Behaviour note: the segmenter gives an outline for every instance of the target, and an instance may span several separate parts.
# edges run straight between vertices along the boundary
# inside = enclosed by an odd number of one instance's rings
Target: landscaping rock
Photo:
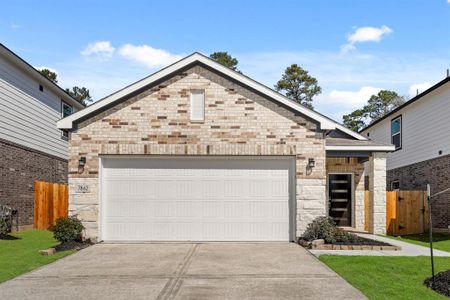
[[[54,248],[50,248],[43,250],[39,250],[39,253],[44,256],[48,256],[53,255],[56,251],[56,249]]]
[[[309,247],[311,243],[305,240],[301,239],[300,238],[299,243],[300,245],[306,248],[310,248]]]
[[[312,249],[316,249],[318,248],[325,243],[324,239],[315,239],[317,240],[313,240],[311,243]]]

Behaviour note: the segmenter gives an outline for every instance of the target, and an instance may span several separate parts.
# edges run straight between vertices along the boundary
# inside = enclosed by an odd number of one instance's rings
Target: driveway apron
[[[301,247],[293,243],[233,243],[155,243],[133,244],[98,244],[51,264],[0,285],[0,299],[201,299],[366,299],[363,295],[316,258]]]

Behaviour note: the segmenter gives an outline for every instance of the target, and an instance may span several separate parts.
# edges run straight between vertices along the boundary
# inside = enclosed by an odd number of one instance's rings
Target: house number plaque
[[[90,188],[89,185],[85,184],[77,184],[76,187],[76,193],[88,193],[90,192]]]

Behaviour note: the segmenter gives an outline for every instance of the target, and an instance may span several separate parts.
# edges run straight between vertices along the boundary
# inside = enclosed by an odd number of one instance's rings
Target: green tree
[[[321,88],[318,84],[317,79],[309,75],[308,72],[296,64],[293,64],[287,68],[282,76],[282,79],[278,81],[274,88],[278,91],[282,92],[289,98],[308,108],[312,109],[313,107],[312,103],[313,97],[321,93]]]
[[[399,96],[396,92],[387,90],[382,90],[376,95],[372,95],[368,101],[368,103],[365,108],[371,121],[374,121],[382,117],[391,111],[404,103],[405,101],[404,97]]]
[[[355,110],[351,113],[343,116],[343,122],[346,127],[355,131],[359,131],[369,124],[377,120],[390,112],[399,106],[406,102],[405,101],[404,97],[398,95],[396,92],[387,90],[382,90],[377,94],[371,96],[368,101],[366,105],[363,106],[363,108]]]
[[[367,112],[363,109],[357,109],[351,113],[343,116],[343,122],[346,127],[356,132],[357,132],[366,126],[365,119],[366,121],[367,116]]]
[[[237,68],[238,60],[227,53],[229,52],[215,52],[211,54],[210,53],[210,58],[231,69],[235,71],[239,71]]]
[[[58,83],[57,77],[57,73],[50,70],[46,68],[42,68],[44,69],[40,69],[39,72],[44,76],[51,81],[56,84]]]
[[[79,102],[85,105],[86,105],[91,102],[92,102],[92,98],[88,89],[84,87],[73,86],[72,89],[66,88],[66,90],[65,91],[71,96]]]

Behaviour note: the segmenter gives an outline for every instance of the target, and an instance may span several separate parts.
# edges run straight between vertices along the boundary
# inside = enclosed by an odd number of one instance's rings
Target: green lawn
[[[428,234],[418,234],[414,235],[409,235],[400,237],[396,237],[388,236],[387,237],[398,240],[415,244],[427,247],[429,247],[429,239]],[[450,234],[437,233],[433,233],[433,248],[436,249],[445,251],[450,252]]]
[[[0,282],[4,282],[17,276],[59,259],[74,252],[72,251],[66,251],[57,253],[51,256],[43,256],[38,253],[38,250],[42,250],[57,245],[58,243],[53,237],[51,232],[40,230],[30,230],[11,234],[18,239],[14,239],[0,240]]]
[[[424,279],[430,276],[430,259],[427,257],[387,257],[365,256],[339,256],[326,255],[320,256],[320,260],[326,264],[351,284],[362,292],[370,299],[449,299],[429,289],[423,285]],[[450,269],[450,258],[437,257],[435,260],[436,272],[438,272]]]

